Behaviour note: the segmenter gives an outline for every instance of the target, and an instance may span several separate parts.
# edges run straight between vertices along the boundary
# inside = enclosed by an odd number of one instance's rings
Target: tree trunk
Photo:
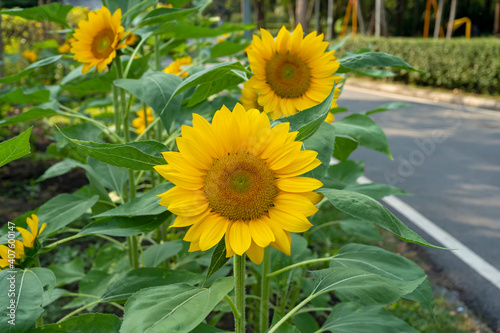
[[[328,0],[327,17],[327,35],[326,40],[328,41],[332,40],[333,36],[333,24],[334,24],[333,20],[334,14],[334,0]]]
[[[366,32],[364,23],[363,16],[361,8],[361,1],[358,1],[357,6],[357,17],[361,33],[364,37],[366,34]]]
[[[439,37],[441,23],[442,11],[443,13],[444,0],[439,0],[438,8],[438,12],[436,14],[436,18],[434,32],[433,38],[436,39],[440,38]]]
[[[457,2],[456,0],[452,0],[451,5],[450,13],[449,18],[448,26],[446,34],[446,39],[451,39],[456,12],[456,8]]]
[[[296,4],[295,13],[296,21],[297,25],[301,23],[304,32],[307,33],[308,31],[307,17],[308,1],[306,0],[297,0]]]
[[[500,34],[500,0],[496,0],[495,7],[494,29],[493,34],[496,35]]]
[[[257,23],[259,28],[266,28],[265,13],[265,0],[254,0],[255,16],[255,20]]]
[[[315,0],[315,4],[314,8],[315,8],[314,14],[315,24],[315,31],[319,33],[320,23],[319,25],[320,17],[320,0]]]
[[[381,24],[380,22],[381,28],[381,35],[385,37],[389,36],[388,35],[387,26],[386,11],[385,6],[385,2],[384,0],[380,0],[381,4],[380,10]]]
[[[382,1],[380,0],[376,0],[375,3],[375,35],[376,37],[380,37],[381,33],[381,9]]]
[[[313,12],[315,5],[316,0],[309,0],[309,4],[308,5],[306,18],[307,26],[309,27],[313,13]],[[315,29],[316,31],[318,30],[316,29]]]
[[[243,24],[247,24],[251,23],[251,11],[250,0],[241,0],[240,4],[242,13]],[[252,31],[250,30],[245,30],[244,35],[245,38],[251,38],[252,36]]]

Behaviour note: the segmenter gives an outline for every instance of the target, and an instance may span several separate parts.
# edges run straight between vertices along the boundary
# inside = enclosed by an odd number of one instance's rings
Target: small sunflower
[[[43,223],[39,230],[39,220],[36,214],[32,214],[32,216],[27,218],[26,221],[29,227],[30,231],[24,228],[20,227],[15,228],[22,234],[23,241],[15,240],[14,246],[15,258],[21,260],[26,256],[26,251],[35,247],[35,242],[38,237],[46,227],[46,223]],[[0,245],[0,268],[6,267],[10,265],[9,258],[9,247],[4,245]],[[16,260],[14,264],[18,264],[20,263]]]
[[[263,111],[263,110],[262,106],[258,104],[258,96],[257,92],[253,88],[250,81],[246,81],[243,85],[243,88],[241,92],[240,102],[246,110],[253,109],[257,109],[261,111]]]
[[[126,37],[125,42],[125,44],[129,46],[132,46],[136,44],[138,40],[138,36],[136,35],[137,34],[131,33]]]
[[[156,170],[165,178],[175,184],[174,188],[160,195],[160,203],[178,216],[172,227],[190,227],[183,240],[191,242],[189,251],[206,251],[220,242],[224,236],[227,256],[247,254],[254,263],[261,264],[265,247],[270,245],[290,256],[290,232],[304,232],[312,226],[307,218],[317,211],[315,204],[321,200],[321,195],[312,191],[322,186],[321,182],[313,178],[298,177],[320,165],[316,152],[301,150],[302,142],[295,141],[298,132],[289,133],[289,123],[281,123],[271,128],[269,117],[255,109],[247,111],[238,103],[232,112],[224,106],[214,114],[212,125],[199,115],[193,113],[193,127],[182,126],[182,136],[177,138],[178,152],[164,152],[163,155],[168,164],[155,166]]]
[[[31,63],[35,62],[37,60],[38,56],[35,51],[30,50],[27,50],[22,53],[22,56]]]
[[[75,39],[72,43],[71,53],[74,53],[74,59],[84,63],[82,73],[88,72],[92,67],[96,67],[100,74],[112,61],[116,56],[116,50],[126,47],[125,43],[120,42],[125,36],[124,28],[121,24],[121,9],[117,9],[112,16],[109,9],[104,6],[95,12],[90,12],[88,16],[88,20],[81,20],[78,25],[79,27],[73,35]]]
[[[272,120],[283,116],[289,116],[320,103],[328,96],[334,85],[342,77],[333,75],[337,71],[339,64],[334,55],[334,51],[325,52],[329,42],[324,42],[322,34],[318,36],[313,32],[304,37],[300,23],[292,34],[283,26],[279,32],[275,41],[267,30],[261,29],[261,38],[254,35],[252,44],[246,51],[248,55],[250,67],[255,75],[250,80],[253,87],[259,95],[258,101],[264,108],[265,112],[270,113]]]
[[[185,56],[187,57],[181,57],[176,59],[168,66],[164,68],[163,72],[170,74],[178,75],[183,78],[189,76],[189,73],[185,71],[181,68],[181,66],[185,66],[192,65],[192,60],[190,56]]]
[[[58,52],[61,54],[65,54],[69,52],[71,48],[70,44],[66,42],[62,44],[58,47]]]
[[[136,128],[137,135],[138,134],[142,134],[145,130],[147,126],[148,125],[152,123],[154,119],[151,108],[147,107],[146,110],[146,119],[144,116],[144,110],[143,108],[139,109],[141,110],[135,113],[138,117],[133,120],[132,124],[134,128]]]

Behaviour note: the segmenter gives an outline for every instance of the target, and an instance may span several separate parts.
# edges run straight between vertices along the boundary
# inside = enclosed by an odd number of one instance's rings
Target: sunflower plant
[[[207,4],[196,2],[194,6],[177,1],[162,7],[155,1],[104,1],[102,8],[89,13],[69,33],[63,50],[56,46],[19,72],[0,78],[0,83],[16,88],[0,95],[1,101],[23,106],[24,112],[0,119],[0,125],[22,133],[0,143],[0,166],[30,153],[31,122],[46,128],[53,141],[45,153],[59,159],[36,182],[56,177],[78,168],[83,170],[89,183],[71,193],[59,194],[43,205],[6,224],[0,232],[0,284],[15,291],[14,296],[0,295],[2,310],[13,304],[12,316],[0,316],[0,331],[13,332],[238,332],[337,332],[340,326],[359,333],[369,322],[372,332],[415,332],[408,324],[392,315],[382,307],[406,297],[432,312],[434,298],[425,272],[411,261],[381,248],[380,229],[385,229],[402,240],[432,247],[376,200],[385,196],[405,194],[403,190],[383,184],[359,184],[355,181],[363,174],[363,163],[348,158],[359,145],[392,157],[385,135],[369,115],[403,106],[392,104],[342,116],[342,88],[347,78],[370,67],[395,67],[415,71],[406,61],[386,53],[362,52],[336,58],[335,49],[316,31],[305,36],[301,26],[280,29],[276,36],[263,28],[247,41],[242,32],[252,26],[226,24],[213,29],[211,19],[203,16]],[[32,20],[43,18],[71,29],[64,17],[73,8],[56,3],[6,13]],[[56,85],[23,88],[40,72],[60,65]],[[56,261],[73,244],[92,250],[70,258]],[[8,245],[12,243],[22,250],[9,257]],[[7,278],[9,273],[18,276],[12,284]]]

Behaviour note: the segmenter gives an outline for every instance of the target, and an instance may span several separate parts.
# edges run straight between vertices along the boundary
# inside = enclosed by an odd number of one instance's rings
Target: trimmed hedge
[[[449,40],[439,39],[439,40],[416,38],[359,38],[349,38],[339,51],[338,56],[344,55],[349,51],[356,51],[363,48],[370,48],[370,51],[377,51],[393,54],[403,59],[415,68],[428,73],[422,74],[400,70],[394,70],[401,75],[385,79],[389,81],[400,81],[418,85],[453,89],[457,88],[466,92],[496,95],[500,95],[500,39],[490,38],[481,38],[469,39],[457,38]]]

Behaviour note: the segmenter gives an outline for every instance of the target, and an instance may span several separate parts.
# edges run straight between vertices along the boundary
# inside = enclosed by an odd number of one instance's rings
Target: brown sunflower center
[[[97,34],[92,42],[91,48],[93,53],[96,58],[106,58],[110,55],[113,50],[112,46],[115,36],[112,29],[104,29]]]
[[[305,62],[299,57],[289,54],[277,54],[272,58],[270,59],[266,65],[266,76],[267,82],[275,93],[282,98],[297,98],[306,92],[310,84],[310,71]]]
[[[216,160],[206,175],[205,182],[204,191],[212,211],[216,212],[225,217],[231,220],[249,220],[258,218],[269,210],[273,205],[273,201],[278,192],[275,182],[275,178],[274,174],[261,159],[249,153],[235,153]]]

